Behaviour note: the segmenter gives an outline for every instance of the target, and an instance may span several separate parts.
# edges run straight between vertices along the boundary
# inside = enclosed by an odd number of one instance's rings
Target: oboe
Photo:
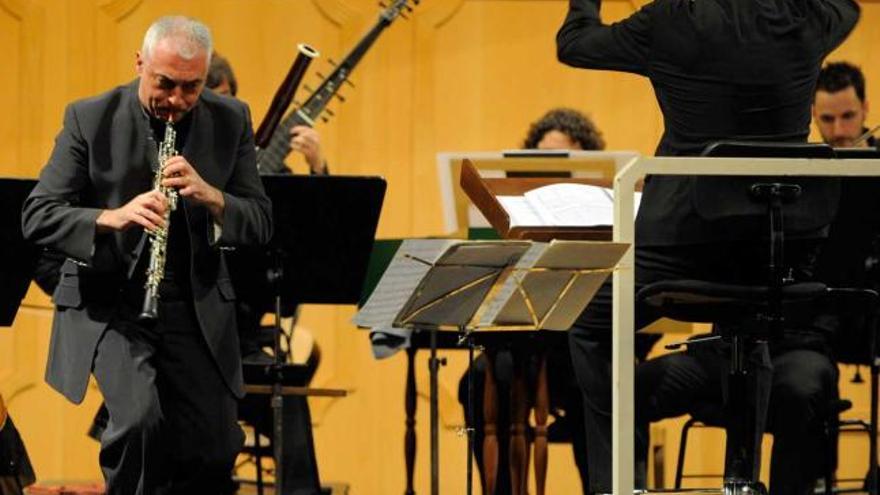
[[[177,206],[178,193],[176,189],[162,185],[163,173],[167,160],[178,154],[175,147],[176,133],[170,118],[166,123],[164,138],[158,148],[158,167],[154,176],[153,189],[158,191],[166,198],[166,207],[163,218],[163,225],[147,232],[150,237],[150,256],[146,274],[145,293],[142,312],[139,319],[151,321],[157,319],[158,293],[159,285],[164,277],[165,271],[168,238],[171,213]]]

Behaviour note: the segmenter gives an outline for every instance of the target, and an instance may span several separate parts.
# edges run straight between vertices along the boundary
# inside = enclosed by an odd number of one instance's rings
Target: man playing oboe
[[[245,104],[202,91],[212,49],[210,33],[202,23],[185,17],[163,17],[149,27],[136,63],[138,80],[68,107],[52,154],[22,212],[25,237],[67,255],[53,299],[56,307],[46,379],[72,402],[82,401],[90,372],[95,376],[111,416],[102,438],[100,460],[110,494],[221,493],[243,438],[236,422],[235,398],[243,393],[233,294],[221,246],[267,243],[271,235],[270,205],[257,175],[251,120]],[[144,300],[145,272],[152,252],[145,232],[168,229],[164,273],[159,287],[158,320],[148,324],[138,319]],[[162,218],[168,205],[163,195],[151,188],[167,120],[174,122],[176,155],[164,161],[162,185],[175,188],[180,196],[167,226]]]

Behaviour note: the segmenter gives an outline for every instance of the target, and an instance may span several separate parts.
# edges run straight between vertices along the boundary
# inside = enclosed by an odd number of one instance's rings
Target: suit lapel
[[[216,187],[222,187],[217,183],[216,170],[212,165],[212,151],[215,147],[214,138],[214,125],[213,116],[206,106],[200,101],[193,110],[192,120],[188,137],[182,153],[203,179]]]
[[[128,99],[125,105],[127,111],[117,116],[113,128],[114,156],[114,163],[120,166],[123,179],[119,181],[125,189],[122,197],[126,202],[138,195],[152,188],[153,168],[157,158],[158,147],[149,128],[148,122],[137,96],[138,80],[134,80],[128,87],[124,97]],[[126,271],[130,273],[143,251],[145,233],[143,229],[133,228],[122,232],[117,238],[118,246],[123,257],[129,264]]]

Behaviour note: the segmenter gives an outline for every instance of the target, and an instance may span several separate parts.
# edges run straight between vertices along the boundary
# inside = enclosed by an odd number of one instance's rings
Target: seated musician
[[[812,108],[813,120],[824,142],[834,147],[877,147],[878,143],[865,124],[869,108],[865,88],[865,78],[860,68],[846,61],[827,63],[820,72],[817,82]]]
[[[321,152],[320,134],[313,128],[305,125],[296,125],[289,130],[291,150],[302,154],[309,168],[310,173],[314,175],[323,175],[328,173],[327,164]],[[217,93],[229,96],[236,97],[238,87],[236,78],[230,64],[226,58],[219,54],[215,53],[211,61],[206,82],[207,87]],[[290,173],[290,169],[283,161],[264,157],[259,165],[261,173]]]
[[[570,441],[585,493],[588,482],[583,422],[583,407],[571,365],[567,341],[564,335],[547,334],[548,345],[546,358],[550,411],[554,419],[549,428],[550,440]],[[531,125],[522,145],[524,149],[563,150],[602,150],[605,146],[601,133],[591,119],[575,109],[556,108],[549,111]],[[496,479],[496,493],[510,493],[510,474],[507,468],[511,407],[509,401],[514,359],[525,361],[529,383],[535,383],[539,356],[534,350],[533,343],[521,348],[514,344],[497,352],[494,364],[494,374],[498,395],[496,431],[499,444],[499,466]],[[482,445],[484,436],[483,399],[484,378],[488,362],[486,356],[482,355],[475,359],[473,381],[474,425],[474,451],[485,491],[485,473],[483,467]],[[459,381],[459,400],[465,410],[465,418],[469,417],[467,409],[468,400],[467,383],[468,376],[466,372]],[[642,359],[656,340],[656,336],[638,335],[638,354]],[[529,403],[534,404],[534,388],[530,387]]]

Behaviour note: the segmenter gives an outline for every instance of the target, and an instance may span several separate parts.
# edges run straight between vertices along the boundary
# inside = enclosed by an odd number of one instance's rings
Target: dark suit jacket
[[[845,39],[858,20],[859,8],[853,0],[655,0],[621,22],[603,26],[599,16],[599,0],[570,0],[570,11],[556,37],[559,60],[574,67],[627,71],[650,78],[664,119],[665,130],[656,155],[697,155],[711,142],[721,140],[805,141],[809,133],[810,109],[815,82],[824,57]],[[694,177],[653,176],[646,183],[636,226],[636,242],[640,245],[671,245],[742,239],[742,232],[713,227],[693,204]]]
[[[67,255],[53,299],[56,309],[46,375],[48,383],[75,403],[83,399],[98,341],[110,320],[117,315],[122,292],[141,256],[148,256],[148,249],[140,249],[144,232],[140,227],[107,234],[96,234],[96,220],[102,209],[116,209],[152,187],[151,161],[155,160],[156,148],[137,96],[138,80],[98,96],[73,103],[66,109],[63,129],[57,137],[51,158],[40,174],[39,182],[25,203],[22,221],[26,238]],[[193,111],[189,135],[182,153],[205,181],[224,192],[225,206],[221,237],[215,238],[214,223],[207,209],[183,199],[179,204],[185,213],[191,246],[191,283],[193,300],[201,330],[228,386],[237,396],[243,393],[241,368],[235,322],[234,293],[220,246],[268,243],[271,235],[271,206],[257,174],[251,122],[247,107],[241,102],[205,91]]]

